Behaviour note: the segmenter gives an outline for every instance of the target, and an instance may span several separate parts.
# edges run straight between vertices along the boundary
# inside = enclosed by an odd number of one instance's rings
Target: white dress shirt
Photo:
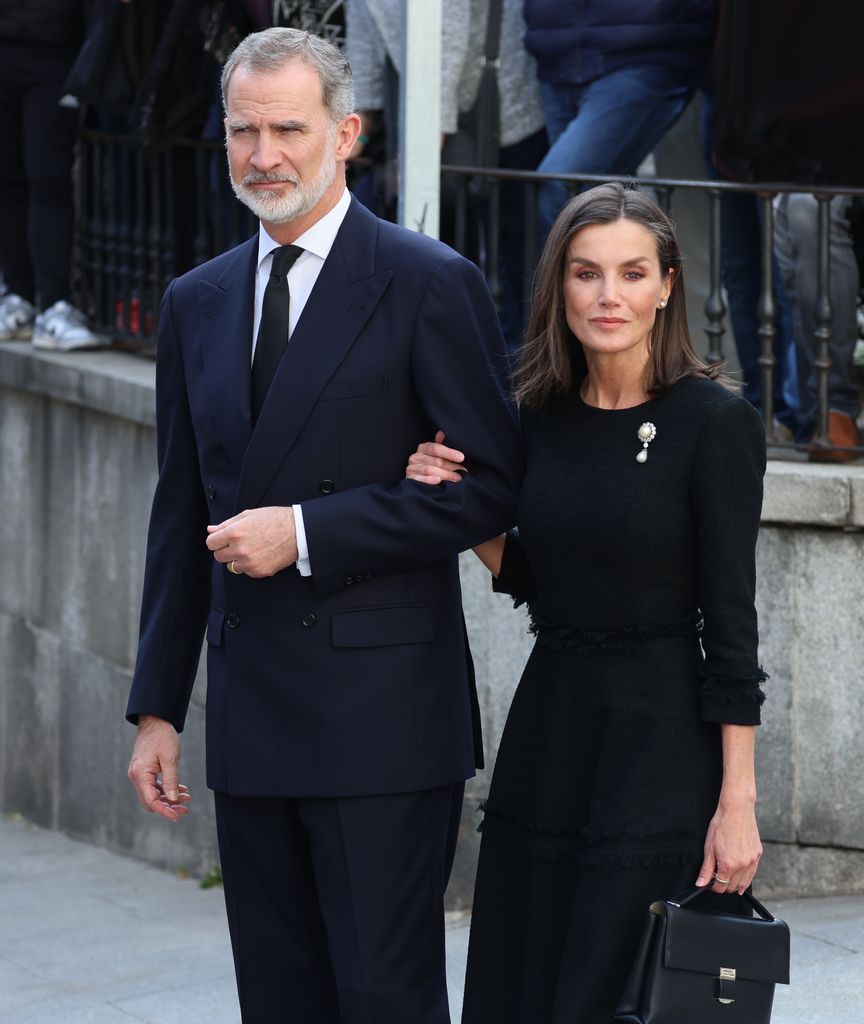
[[[336,205],[292,243],[304,249],[287,274],[290,297],[289,318],[289,340],[312,291],[352,200],[346,188]],[[263,299],[272,264],[272,252],[281,245],[272,239],[261,223],[259,227],[258,260],[255,288],[252,351],[253,359],[262,312]],[[297,504],[293,507],[298,555],[296,566],[302,576],[312,575],[301,505]]]

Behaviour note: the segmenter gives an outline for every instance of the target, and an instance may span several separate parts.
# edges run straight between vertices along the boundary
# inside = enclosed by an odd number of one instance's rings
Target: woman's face
[[[667,301],[672,287],[672,270],[666,277],[662,274],[654,236],[646,227],[634,221],[622,219],[615,222],[588,226],[580,230],[571,240],[567,249],[563,283],[566,321],[569,327],[588,353],[616,353],[628,351],[635,355],[642,348],[647,361],[650,334],[659,305]]]

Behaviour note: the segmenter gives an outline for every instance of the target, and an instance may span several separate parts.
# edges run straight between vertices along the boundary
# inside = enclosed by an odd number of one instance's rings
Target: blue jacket
[[[525,0],[526,48],[536,58],[540,81],[558,84],[585,84],[622,67],[648,64],[670,67],[697,78],[704,72],[709,56],[715,26],[716,0],[643,0],[638,4],[623,0]]]

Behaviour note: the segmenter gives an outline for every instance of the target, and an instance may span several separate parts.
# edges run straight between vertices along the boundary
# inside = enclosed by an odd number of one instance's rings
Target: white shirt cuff
[[[296,504],[292,506],[294,516],[295,532],[298,554],[296,563],[296,567],[301,576],[311,576],[312,574],[301,505]]]

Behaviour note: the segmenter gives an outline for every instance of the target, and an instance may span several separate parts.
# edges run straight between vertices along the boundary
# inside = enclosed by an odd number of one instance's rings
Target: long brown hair
[[[540,408],[556,398],[567,396],[584,377],[587,367],[582,347],[566,323],[563,284],[567,251],[572,238],[584,227],[627,219],[643,225],[655,237],[661,272],[665,279],[673,271],[672,287],[666,307],[658,310],[649,342],[649,359],[646,368],[646,392],[653,398],[684,377],[721,378],[721,368],[701,361],[693,347],[687,321],[681,255],[672,223],[655,202],[643,193],[616,183],[606,183],[576,195],[563,207],[550,232],[535,273],[531,312],[516,377],[516,398],[529,407]]]

